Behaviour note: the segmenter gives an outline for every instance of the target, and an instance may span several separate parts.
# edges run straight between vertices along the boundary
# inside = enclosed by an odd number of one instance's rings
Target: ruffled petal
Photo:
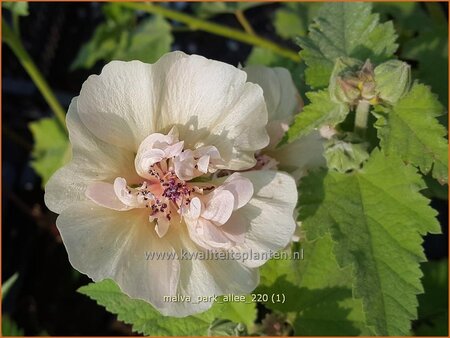
[[[67,126],[69,133],[69,137],[72,147],[72,159],[70,163],[57,171],[50,179],[45,188],[45,193],[44,197],[47,207],[55,213],[60,213],[74,202],[86,200],[85,192],[88,184],[94,181],[108,181],[112,182],[116,177],[121,176],[132,182],[140,179],[134,169],[134,154],[122,148],[116,147],[102,141],[89,131],[80,119],[77,110],[77,98],[74,98],[70,104],[66,118]]]
[[[274,252],[285,247],[290,241],[295,230],[296,224],[294,217],[294,211],[297,201],[297,193],[296,184],[293,178],[289,175],[284,173],[272,171],[251,171],[240,174],[252,181],[255,192],[251,200],[244,206],[236,211],[246,222],[249,226],[245,236],[245,242],[234,247],[233,250],[240,252],[258,252],[261,259],[257,259],[253,256],[248,260],[243,263],[253,268],[262,265],[268,258],[268,254],[271,250]],[[265,257],[261,254],[264,253]]]
[[[146,213],[136,209],[124,212],[119,212],[97,206],[91,202],[80,202],[63,211],[57,220],[57,225],[68,253],[70,262],[74,268],[87,275],[95,281],[111,278],[118,284],[122,291],[131,297],[145,300],[153,305],[164,314],[168,314],[169,303],[164,301],[164,295],[171,296],[176,295],[179,278],[179,261],[175,259],[161,259],[147,260],[147,252],[163,253],[175,252],[170,243],[164,239],[157,236],[148,220]]]
[[[253,195],[254,191],[252,182],[247,178],[242,176],[238,173],[234,173],[224,181],[224,183],[217,189],[224,189],[231,192],[234,197],[234,207],[233,205],[234,210],[238,209],[247,204]]]
[[[234,195],[229,191],[216,189],[204,197],[206,198],[204,200],[205,205],[205,209],[201,212],[201,217],[211,221],[217,225],[221,225],[228,221],[233,211],[234,201]]]
[[[111,209],[119,211],[129,210],[131,207],[123,203],[117,196],[114,189],[114,185],[110,183],[102,182],[93,182],[87,186],[86,192],[86,196],[92,201],[98,205]]]
[[[171,302],[170,307],[169,314],[173,316],[181,317],[207,310],[212,306],[213,302],[214,296],[229,294],[242,295],[247,294],[255,289],[259,282],[259,274],[257,269],[250,268],[243,265],[238,261],[230,259],[215,259],[211,260],[199,259],[190,259],[186,257],[180,261],[180,276],[177,294],[181,297],[191,296],[191,302]],[[171,242],[172,246],[178,248],[178,253],[181,258],[183,252],[196,257],[204,250],[195,245],[189,237],[185,229],[180,232],[172,233],[168,237]]]
[[[292,121],[293,115],[301,111],[303,105],[303,101],[297,90],[290,73],[287,69],[279,67],[271,68],[263,66],[251,65],[242,69],[248,74],[247,80],[261,86],[263,90],[268,112],[268,118],[269,122],[274,121],[281,121],[288,124]]]
[[[165,87],[166,76],[171,66],[178,60],[187,57],[184,53],[178,52],[164,54],[154,65],[146,64],[139,61],[124,62],[120,61],[112,61],[105,66],[100,75],[92,75],[83,83],[78,102],[78,109],[81,119],[91,132],[101,139],[106,142],[135,152],[138,148],[140,143],[149,135],[158,131],[156,127],[156,118],[160,115],[161,93]]]
[[[253,153],[267,145],[269,140],[265,128],[267,121],[267,113],[261,88],[254,84],[246,83],[246,73],[230,65],[195,55],[177,60],[166,74],[160,117],[158,125],[158,130],[166,130],[176,124],[180,133],[180,139],[185,141],[185,148],[195,149],[201,146],[215,145],[225,163],[221,167],[237,170],[250,168],[255,164]]]

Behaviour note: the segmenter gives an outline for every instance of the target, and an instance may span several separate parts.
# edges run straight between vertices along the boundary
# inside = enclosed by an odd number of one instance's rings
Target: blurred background
[[[67,145],[64,134],[58,126],[48,105],[10,48],[3,43],[2,51],[2,283],[14,281],[2,301],[3,335],[132,335],[131,329],[88,298],[76,292],[77,288],[91,281],[85,276],[80,274],[71,267],[55,225],[56,215],[47,210],[43,202],[43,185],[51,173],[62,164]],[[154,61],[167,51],[176,50],[198,54],[234,65],[256,63],[290,68],[301,93],[307,90],[302,80],[303,65],[266,49],[190,28],[175,21],[113,4],[101,3],[32,3],[27,7],[12,9],[3,3],[3,20],[13,27],[19,19],[20,34],[23,45],[54,92],[63,109],[67,108],[72,97],[78,95],[82,84],[90,74],[99,73],[103,65],[112,59]],[[448,96],[448,68],[447,3],[378,3],[373,6],[385,20],[392,19],[399,35],[400,49],[397,56],[413,65],[414,75],[431,86],[446,107]],[[189,3],[179,2],[159,5],[241,30],[248,22],[257,34],[296,54],[299,49],[294,41],[295,36],[305,35],[310,18],[314,16],[320,4],[282,3],[223,4]],[[439,271],[438,276],[424,281],[427,293],[420,298],[419,320],[414,324],[415,334],[440,333],[428,316],[438,313],[446,322],[447,294],[448,213],[447,190],[429,178],[429,188],[425,193],[432,198],[432,205],[438,212],[444,234],[427,236],[425,240],[426,254],[430,261],[423,271]]]

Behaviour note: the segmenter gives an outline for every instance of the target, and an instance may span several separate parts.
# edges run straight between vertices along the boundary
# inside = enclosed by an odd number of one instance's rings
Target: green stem
[[[354,130],[356,134],[362,137],[364,137],[366,133],[368,118],[369,111],[370,107],[370,103],[364,100],[360,100],[358,104],[356,109],[355,120]]]
[[[19,38],[20,36],[20,32],[19,19],[19,15],[17,13],[13,12],[12,13],[13,29],[15,33]]]
[[[246,32],[251,35],[256,35],[251,25],[245,16],[243,11],[241,10],[237,10],[235,13],[235,15],[237,19]]]
[[[65,123],[65,112],[63,108],[60,104],[49,86],[43,76],[38,69],[28,53],[25,49],[20,39],[4,20],[2,20],[2,24],[3,40],[12,50],[37,87],[54,113],[58,121],[64,129],[66,131],[67,131]]]
[[[183,23],[195,30],[200,30],[217,35],[225,37],[251,45],[261,47],[272,51],[277,54],[298,62],[300,61],[300,56],[294,51],[280,46],[272,41],[247,33],[243,31],[207,21],[176,11],[157,5],[149,3],[125,2],[123,3],[117,3],[122,6],[154,14],[158,14],[170,19]]]

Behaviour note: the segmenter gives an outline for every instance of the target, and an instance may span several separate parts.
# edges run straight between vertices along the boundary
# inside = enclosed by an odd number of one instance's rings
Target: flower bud
[[[338,58],[335,64],[330,80],[329,92],[333,101],[343,103],[347,103],[355,106],[360,100],[365,100],[371,102],[371,103],[376,102],[376,94],[373,67],[368,59],[364,64],[358,60],[350,58]]]
[[[330,80],[329,91],[332,100],[339,103],[347,103],[351,104],[356,101],[359,96],[358,81],[355,75],[358,70],[363,64],[358,60],[350,58],[337,58]]]
[[[397,60],[391,60],[377,66],[374,71],[375,76],[376,88],[379,98],[387,103],[394,104],[404,95],[409,91],[411,80],[411,71],[410,67],[407,63]]]

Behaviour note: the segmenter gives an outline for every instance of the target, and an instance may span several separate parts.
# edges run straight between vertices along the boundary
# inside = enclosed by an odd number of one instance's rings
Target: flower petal
[[[125,179],[121,177],[117,177],[114,181],[113,187],[114,191],[114,192],[119,200],[124,204],[132,208],[137,208],[141,207],[142,208],[146,206],[141,203],[139,203],[137,196],[137,195],[132,192],[128,187],[126,179]]]
[[[223,168],[236,169],[247,169],[254,165],[253,153],[268,144],[268,138],[265,128],[267,121],[267,114],[261,88],[254,84],[246,83],[246,73],[232,66],[196,55],[192,55],[177,60],[166,74],[165,81],[165,89],[162,100],[161,114],[158,125],[158,130],[166,130],[175,124],[178,128],[180,133],[180,139],[185,140],[185,148],[192,149],[202,146],[215,146],[224,160]]]
[[[240,174],[252,181],[255,192],[251,200],[244,206],[235,212],[245,219],[246,223],[250,225],[247,231],[244,243],[236,246],[232,249],[241,252],[248,252],[249,250],[267,254],[270,250],[276,251],[285,247],[290,241],[295,230],[296,224],[294,217],[294,210],[297,200],[297,193],[296,184],[293,178],[289,175],[284,173],[272,171],[251,171]],[[246,266],[254,267],[262,265],[265,261],[264,259],[252,259],[245,261]]]
[[[293,115],[301,111],[303,105],[303,101],[300,96],[293,81],[290,73],[287,69],[279,67],[272,68],[256,65],[251,65],[242,69],[247,73],[248,77],[247,80],[261,86],[263,90],[268,112],[268,121],[281,121],[288,124],[292,121]]]
[[[50,179],[45,188],[45,202],[48,208],[56,213],[60,213],[74,202],[86,200],[85,192],[88,184],[94,181],[108,181],[113,182],[114,178],[118,176],[123,177],[132,182],[139,179],[134,169],[134,154],[121,148],[116,147],[102,141],[92,134],[80,120],[77,110],[77,98],[74,98],[70,104],[66,118],[67,126],[69,133],[69,137],[72,147],[72,159],[70,163],[57,171]]]
[[[87,186],[86,192],[86,196],[95,203],[100,206],[119,211],[129,210],[131,207],[125,204],[120,200],[118,199],[114,189],[114,185],[110,183],[102,182],[93,182]]]
[[[234,202],[234,198],[233,194],[229,191],[222,189],[216,189],[204,197],[205,209],[201,212],[201,217],[211,221],[219,225],[224,224],[230,217],[233,211]]]
[[[254,191],[252,182],[238,173],[234,173],[229,177],[225,181],[218,189],[225,189],[229,191],[233,194],[234,198],[234,210],[238,209],[247,204],[253,195]]]
[[[314,131],[309,134],[302,137],[292,142],[281,146],[273,150],[269,150],[264,153],[276,159],[279,163],[278,168],[289,172],[297,181],[306,174],[308,170],[326,166],[326,161],[323,155],[324,151],[324,143],[325,139],[321,137],[320,133],[318,131]]]
[[[178,60],[187,57],[184,53],[179,52],[167,53],[153,65],[143,63],[139,61],[124,62],[120,61],[112,61],[105,66],[100,75],[91,75],[82,86],[78,102],[78,108],[81,119],[90,131],[105,142],[134,151],[138,149],[140,143],[149,135],[157,131],[155,122],[160,113],[160,105],[161,93],[165,87],[166,75],[171,66]]]
[[[255,289],[259,282],[259,275],[257,269],[249,268],[243,265],[238,261],[229,259],[205,260],[193,258],[180,260],[180,276],[177,294],[181,296],[190,296],[192,300],[190,303],[186,302],[171,303],[170,315],[180,317],[207,310],[211,307],[214,296],[220,295],[231,294],[240,295],[247,294]],[[173,247],[176,247],[194,256],[204,251],[196,246],[189,237],[185,229],[180,233],[171,233],[169,237]],[[199,298],[203,301],[198,302]]]
[[[72,266],[82,273],[86,274],[95,281],[111,278],[118,284],[122,291],[131,297],[142,299],[151,303],[165,315],[170,304],[163,300],[163,295],[172,296],[176,295],[179,276],[179,260],[171,259],[146,260],[146,253],[150,251],[155,252],[174,252],[173,247],[163,238],[158,237],[148,222],[147,215],[139,210],[132,210],[124,212],[119,212],[97,206],[91,202],[80,202],[63,211],[57,220],[57,226],[60,232],[67,250]]]

